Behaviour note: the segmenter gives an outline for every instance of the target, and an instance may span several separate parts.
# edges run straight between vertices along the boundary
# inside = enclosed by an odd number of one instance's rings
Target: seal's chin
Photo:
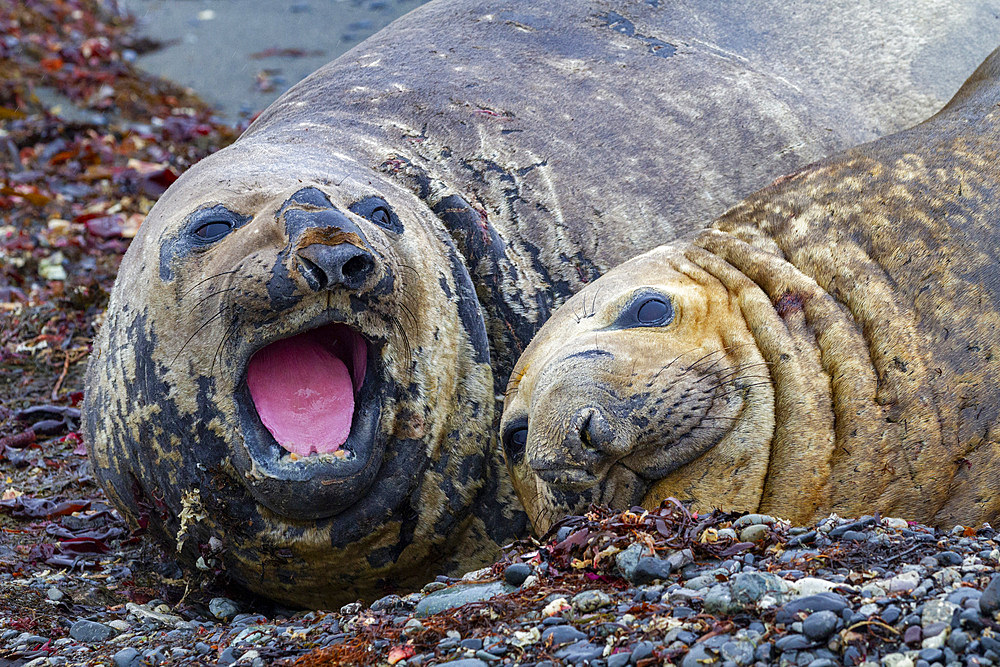
[[[247,383],[254,406],[262,423],[280,447],[295,455],[330,454],[343,458],[351,453],[345,446],[351,432],[357,396],[365,379],[368,345],[362,336],[344,324],[329,324],[267,345],[252,356],[247,369]]]
[[[241,480],[256,500],[276,513],[293,519],[312,520],[337,515],[360,502],[376,479],[382,462],[386,439],[380,428],[381,411],[389,390],[377,345],[346,323],[330,320],[330,312],[291,336],[265,342],[244,357],[244,381],[235,394],[242,443],[233,448],[233,461]]]

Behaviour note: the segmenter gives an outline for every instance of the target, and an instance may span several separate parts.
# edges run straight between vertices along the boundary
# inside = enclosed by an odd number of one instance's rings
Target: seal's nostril
[[[374,263],[372,259],[366,255],[359,255],[352,258],[345,263],[342,268],[342,273],[344,278],[352,281],[363,282],[370,274],[374,267]]]
[[[341,286],[351,289],[358,289],[365,283],[375,269],[375,261],[367,250],[349,243],[342,243],[331,246],[319,243],[314,243],[296,251],[302,274],[311,289],[316,291]]]

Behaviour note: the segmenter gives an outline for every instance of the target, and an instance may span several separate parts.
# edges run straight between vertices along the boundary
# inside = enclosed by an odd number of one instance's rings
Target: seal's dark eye
[[[502,441],[508,465],[511,466],[518,464],[523,459],[527,440],[528,431],[527,420],[523,418],[515,421],[508,425],[504,431]]]
[[[672,323],[674,316],[674,312],[670,298],[660,294],[646,294],[635,298],[619,316],[613,326],[615,328],[648,327],[663,326]]]
[[[371,196],[356,202],[349,207],[350,211],[369,220],[383,228],[396,233],[403,233],[403,228],[402,224],[393,210],[386,201],[379,197]]]
[[[637,319],[641,324],[645,324],[656,325],[664,323],[670,314],[670,306],[666,301],[653,297],[645,300],[639,307],[636,313]]]
[[[195,247],[208,245],[221,239],[234,230],[246,224],[251,220],[250,216],[241,215],[220,204],[211,207],[199,209],[192,213],[188,221],[187,234],[189,239],[193,240]]]
[[[380,207],[371,212],[370,219],[377,224],[384,227],[389,227],[391,224],[391,219],[390,214],[387,209],[383,207]]]
[[[228,233],[232,228],[232,223],[228,221],[220,221],[216,220],[207,222],[197,227],[194,231],[195,236],[204,241],[212,241],[220,239]]]

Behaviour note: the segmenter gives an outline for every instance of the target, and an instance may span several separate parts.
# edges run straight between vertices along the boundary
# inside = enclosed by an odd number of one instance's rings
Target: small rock
[[[774,644],[775,648],[782,652],[787,651],[797,651],[811,646],[812,642],[806,637],[802,635],[790,633],[777,640]]]
[[[1000,574],[995,574],[984,589],[982,595],[979,600],[979,607],[982,614],[989,618],[993,618],[1000,608]]]
[[[587,639],[587,635],[573,627],[568,625],[560,625],[547,628],[542,632],[541,639],[544,644],[551,647],[556,647],[578,641]]]
[[[768,526],[763,524],[753,524],[741,530],[739,534],[741,542],[759,542],[765,539],[768,531]]]
[[[931,624],[940,623],[950,624],[954,614],[960,607],[956,604],[945,600],[937,599],[933,599],[926,602],[921,617],[921,625],[926,630]]]
[[[517,587],[522,585],[527,578],[532,574],[532,570],[531,566],[525,563],[515,563],[506,567],[504,571],[504,579],[509,585]]]
[[[615,556],[615,560],[617,568],[621,573],[624,578],[631,581],[640,559],[648,555],[649,549],[645,545],[638,543],[633,543],[627,548]]]
[[[603,646],[597,646],[585,640],[581,640],[557,651],[554,655],[568,664],[576,665],[579,664],[585,664],[590,661],[599,658],[603,655]]]
[[[115,667],[136,667],[142,660],[140,653],[137,649],[130,647],[126,647],[115,653],[112,659]]]
[[[61,590],[55,587],[51,587],[47,590],[46,595],[47,599],[54,601],[59,601],[63,599],[65,595]]]
[[[778,520],[772,516],[764,514],[757,514],[751,513],[739,518],[732,524],[734,529],[738,531],[745,527],[753,525],[774,525]]]
[[[406,606],[402,599],[399,595],[391,594],[375,600],[369,607],[371,611],[394,611]]]
[[[630,654],[627,652],[622,652],[613,654],[607,657],[606,662],[607,667],[624,667],[630,663]]]
[[[746,607],[758,603],[766,594],[771,593],[779,595],[788,589],[787,584],[779,577],[770,573],[748,572],[742,572],[734,575],[730,581],[730,594],[734,604]]]
[[[598,590],[587,590],[577,594],[571,599],[570,603],[578,612],[585,613],[591,612],[608,605],[612,603],[611,597],[602,591]]]
[[[891,653],[886,655],[882,659],[882,664],[886,667],[914,667],[913,660],[901,653]]]
[[[795,620],[795,615],[801,611],[812,612],[824,610],[829,610],[839,614],[848,607],[847,599],[838,594],[829,592],[797,598],[784,604],[776,615],[775,622],[788,624]]]
[[[515,589],[500,582],[491,582],[479,584],[458,584],[429,594],[417,604],[413,613],[414,617],[421,618],[452,608],[473,602],[486,600]]]
[[[637,585],[645,585],[659,579],[666,579],[673,570],[667,560],[655,557],[644,557],[639,559],[635,567],[632,571],[632,576],[628,579]]]
[[[104,624],[92,621],[82,619],[74,622],[70,629],[70,636],[77,641],[88,644],[102,642],[106,641],[115,635],[116,631],[112,628]]]
[[[903,642],[907,644],[914,644],[921,641],[922,635],[921,627],[916,625],[911,625],[905,631],[903,637]]]
[[[919,573],[914,571],[907,571],[899,574],[887,580],[884,587],[889,592],[908,592],[913,590],[918,586],[920,579]]]
[[[681,667],[710,667],[716,664],[721,664],[722,660],[716,653],[710,651],[702,642],[692,647],[682,661]]]
[[[828,610],[824,610],[811,613],[802,623],[802,633],[812,641],[820,641],[824,640],[832,634],[840,621],[840,617],[832,611]]]
[[[640,641],[635,647],[631,653],[630,660],[633,664],[638,664],[639,661],[653,656],[654,648],[654,644],[649,641]]]
[[[239,608],[234,601],[224,597],[217,597],[210,600],[209,605],[209,610],[215,618],[225,621],[232,619],[239,613]]]
[[[686,566],[695,562],[695,561],[692,549],[684,549],[673,552],[665,558],[672,571],[677,571]]]

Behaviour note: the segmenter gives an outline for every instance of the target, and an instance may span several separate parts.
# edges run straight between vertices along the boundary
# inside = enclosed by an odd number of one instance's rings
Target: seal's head
[[[685,256],[678,245],[661,247],[619,266],[571,298],[546,322],[516,365],[506,397],[502,426],[503,447],[517,491],[539,533],[565,513],[583,510],[590,501],[625,507],[641,503],[651,485],[720,444],[729,434],[748,401],[769,392],[764,361],[754,345],[739,303],[720,281]]]
[[[468,510],[487,477],[494,412],[494,391],[485,329],[471,281],[451,242],[427,207],[412,194],[343,158],[303,146],[244,140],[191,168],[153,208],[123,263],[88,373],[87,432],[98,474],[112,498],[138,524],[151,524],[192,564],[211,544],[222,545],[221,559],[235,579],[266,595],[301,604],[328,604],[366,594],[379,583],[407,584],[485,547],[485,538],[462,550],[449,543],[479,526]]]

